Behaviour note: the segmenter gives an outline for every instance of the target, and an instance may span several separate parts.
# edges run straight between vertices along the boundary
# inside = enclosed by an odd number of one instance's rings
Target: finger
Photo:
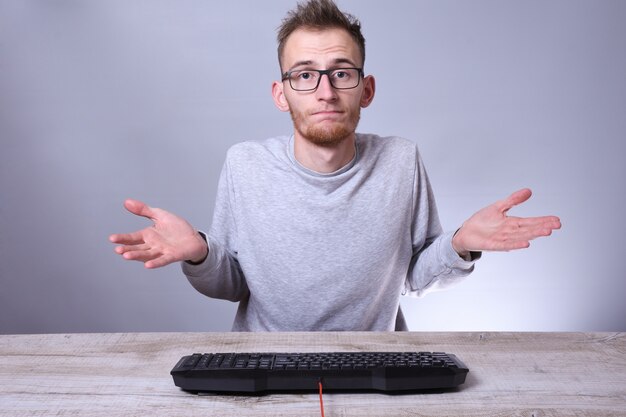
[[[539,237],[543,237],[551,235],[552,229],[539,226],[535,226],[537,227],[519,229],[519,231],[511,236],[511,240],[524,241],[528,241],[533,240]]]
[[[560,229],[561,227],[561,222],[559,217],[555,216],[545,216],[544,218],[543,216],[544,222],[544,226],[549,227],[553,229]]]
[[[124,207],[130,212],[136,215],[148,218],[152,220],[154,219],[154,213],[151,207],[144,203],[138,200],[128,199],[124,203]]]
[[[516,240],[512,241],[506,241],[500,242],[494,247],[493,251],[508,251],[528,248],[530,246],[530,242],[526,240]]]
[[[176,261],[173,256],[165,255],[163,255],[148,261],[144,263],[144,266],[149,269],[153,269],[165,266],[170,264]]]
[[[161,252],[153,249],[146,250],[135,250],[126,252],[121,255],[128,260],[132,260],[136,261],[145,262],[152,260],[161,256]]]
[[[508,242],[513,242],[518,241],[523,242],[527,242],[536,238],[548,236],[552,234],[553,228],[549,225],[543,223],[539,223],[528,226],[514,228],[510,228],[508,233],[505,234],[503,241]]]
[[[530,217],[526,218],[512,217],[508,217],[513,221],[520,227],[532,227],[540,225],[546,227],[553,229],[559,229],[561,226],[560,219],[555,216],[541,216],[539,217]]]
[[[144,243],[144,240],[142,231],[138,231],[133,233],[123,234],[114,234],[109,237],[109,240],[114,243],[125,245],[135,245]]]
[[[522,203],[528,200],[532,196],[532,192],[529,188],[524,188],[513,193],[509,196],[500,202],[500,209],[504,212],[508,211],[513,207]]]
[[[129,245],[119,246],[115,247],[115,252],[121,255],[128,252],[137,251],[145,251],[150,249],[150,247],[146,244],[143,244],[139,245]]]

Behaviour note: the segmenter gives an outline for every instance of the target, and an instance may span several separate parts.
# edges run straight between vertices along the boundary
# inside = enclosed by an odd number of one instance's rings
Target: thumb
[[[136,215],[148,218],[153,220],[155,215],[151,207],[144,203],[138,200],[131,199],[127,199],[124,203],[124,207],[130,212]]]
[[[532,192],[529,188],[524,188],[513,193],[502,201],[501,208],[504,213],[509,210],[513,207],[522,203],[528,200],[532,196]]]

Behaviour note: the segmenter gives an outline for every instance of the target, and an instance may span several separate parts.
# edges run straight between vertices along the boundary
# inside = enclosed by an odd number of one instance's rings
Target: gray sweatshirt
[[[233,331],[300,331],[369,330],[378,331],[405,330],[406,326],[399,305],[401,295],[421,296],[428,291],[447,287],[472,271],[474,262],[462,259],[451,247],[452,233],[442,233],[433,194],[416,145],[406,139],[357,134],[355,159],[339,170],[329,174],[316,173],[300,165],[294,156],[293,138],[288,136],[240,143],[229,149],[220,178],[212,226],[208,235],[209,256],[200,266],[183,263],[183,271],[196,289],[206,296],[240,302],[233,326]]]

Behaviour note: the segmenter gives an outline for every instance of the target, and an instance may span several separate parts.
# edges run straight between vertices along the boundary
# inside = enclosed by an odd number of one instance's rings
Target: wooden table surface
[[[626,333],[502,333],[457,332],[435,333],[405,332],[389,333],[344,332],[340,333],[157,333],[89,334],[0,335],[0,416],[103,416],[320,416],[319,397],[315,394],[275,394],[260,396],[192,395],[175,387],[169,373],[180,357],[194,352],[309,351],[443,351],[456,354],[471,369],[465,383],[454,392],[393,395],[377,393],[324,394],[325,417],[343,416],[626,416]]]

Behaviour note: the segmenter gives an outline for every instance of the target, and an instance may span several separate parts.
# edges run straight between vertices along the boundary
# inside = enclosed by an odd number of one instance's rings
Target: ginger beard
[[[355,112],[350,109],[346,110],[346,121],[334,121],[333,123],[323,122],[312,124],[306,122],[306,115],[290,108],[290,113],[295,129],[303,138],[316,145],[324,147],[333,147],[339,144],[355,132],[357,126],[360,118],[360,109],[358,106]]]

